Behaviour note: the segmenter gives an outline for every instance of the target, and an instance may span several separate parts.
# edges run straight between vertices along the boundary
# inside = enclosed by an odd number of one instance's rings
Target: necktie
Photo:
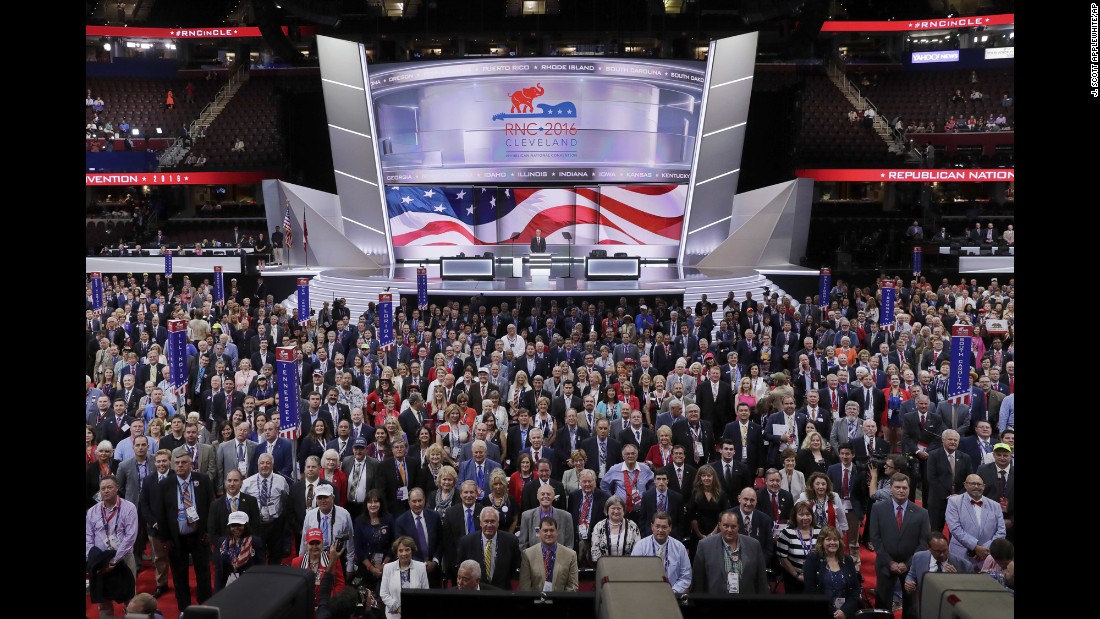
[[[244,452],[244,448],[242,443],[238,442],[237,449],[238,462],[243,462],[245,459]]]
[[[362,472],[362,463],[355,461],[353,473],[351,479],[351,484],[349,487],[349,493],[348,497],[349,501],[357,502],[357,492]]]
[[[662,512],[667,511],[666,500],[666,494],[662,493],[658,495],[657,507],[658,511]]]
[[[232,507],[230,511],[235,512],[239,510],[238,503],[239,497],[235,497],[231,499],[232,503]]]
[[[971,499],[970,501],[972,505],[974,505],[980,508],[983,506],[983,500],[975,500]]]
[[[634,435],[635,433],[636,440],[639,446],[641,443],[641,433],[639,430],[635,430]]]
[[[492,538],[486,540],[483,553],[485,571],[488,578],[492,578],[492,562],[493,552],[492,548],[493,544],[493,539]]]
[[[403,460],[397,463],[398,471],[402,482],[402,486],[407,486],[407,479],[406,475],[405,464]]]
[[[780,517],[779,512],[779,508],[776,493],[771,493],[771,500],[773,512],[773,517],[777,522]]]
[[[948,454],[948,459],[952,477],[952,488],[954,491],[955,481],[955,475],[956,477],[955,470],[956,472],[955,465],[955,455],[952,451],[952,453]]]
[[[680,485],[681,489],[683,489],[683,469],[677,466],[676,471],[677,477],[679,485]]]
[[[305,504],[306,509],[312,508],[314,505],[314,483],[307,483],[307,492]]]
[[[423,523],[421,515],[416,515],[416,531],[418,548],[423,549],[422,552],[423,556],[427,556],[428,552],[427,534]]]
[[[660,559],[663,563],[665,559],[665,545],[660,545],[657,549],[657,555]]]
[[[147,464],[143,462],[138,465],[139,475],[139,496],[143,486],[144,478],[147,473]]]
[[[942,573],[944,572],[944,567],[942,562],[940,561],[936,561],[936,564],[937,572]]]
[[[268,501],[269,497],[268,480],[266,479],[262,479],[260,495],[259,499],[260,501],[260,506],[263,507],[267,506]]]
[[[327,546],[331,543],[330,521],[330,517],[320,513],[319,516],[324,544]]]
[[[856,432],[854,421],[849,420],[848,425],[848,436],[850,440],[855,438]]]
[[[477,467],[477,484],[479,488],[484,488],[483,481],[483,465],[479,464]]]
[[[831,400],[832,404],[831,405],[833,410],[838,410],[838,398],[837,393],[834,389],[831,393]]]
[[[925,414],[922,413],[920,416],[920,425],[921,429],[924,429],[925,425]]]
[[[896,509],[896,520],[899,531],[902,527],[903,523],[903,510],[902,506],[898,505]]]
[[[725,472],[727,491],[732,491],[732,468],[731,464],[727,463],[725,465]]]
[[[1003,497],[1005,493],[1007,482],[1007,473],[1004,469],[999,472],[999,488],[1001,496]]]
[[[468,534],[474,532],[474,524],[472,512],[472,508],[466,508],[466,528]]]
[[[868,455],[873,455],[874,453],[874,438],[872,437],[869,441],[868,451]]]
[[[606,461],[606,442],[598,442],[599,452],[599,462],[598,464],[601,468]]]
[[[842,498],[850,498],[849,489],[849,469],[845,468],[843,471],[842,488]]]

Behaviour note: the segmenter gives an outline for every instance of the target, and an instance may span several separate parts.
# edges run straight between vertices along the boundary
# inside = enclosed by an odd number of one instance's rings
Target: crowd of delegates
[[[576,591],[579,573],[604,556],[661,556],[674,592],[766,593],[770,568],[788,592],[813,591],[839,599],[835,617],[850,617],[859,604],[859,543],[876,551],[877,606],[890,608],[902,594],[907,615],[915,611],[911,579],[945,564],[1011,574],[1011,551],[994,545],[1014,535],[1014,283],[897,281],[898,315],[891,329],[881,328],[877,286],[858,289],[838,280],[823,308],[813,299],[727,297],[720,306],[704,297],[693,307],[659,297],[582,302],[522,298],[498,304],[479,297],[418,309],[404,296],[394,309],[395,346],[386,350],[378,342],[376,306],[355,317],[340,299],[305,324],[259,289],[249,297],[230,284],[224,308],[213,305],[211,284],[155,278],[109,279],[106,313],[95,315],[88,292],[86,413],[87,549],[99,548],[131,571],[149,541],[157,574],[155,596],[168,591],[168,567],[179,608],[202,601],[255,564],[293,561],[332,581],[330,593],[354,583],[372,590],[390,617],[399,617],[401,589],[470,581],[473,561],[483,587],[510,588],[517,575],[522,590]],[[280,434],[275,347],[294,346],[293,376],[300,393],[300,436],[294,443]],[[951,326],[974,324],[968,405],[947,401]],[[182,394],[172,389],[163,350],[171,317],[188,319],[188,381]],[[108,607],[111,599],[97,571],[92,599]],[[186,570],[190,560],[198,577],[197,596],[192,598]],[[936,542],[946,524],[951,545]]]

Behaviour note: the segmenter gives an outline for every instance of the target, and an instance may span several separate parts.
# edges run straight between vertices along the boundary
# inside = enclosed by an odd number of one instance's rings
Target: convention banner
[[[105,306],[105,300],[103,287],[102,274],[99,272],[94,272],[90,274],[90,280],[92,300],[93,312],[96,315],[100,315],[104,312]]]
[[[971,369],[971,358],[973,327],[968,325],[953,325],[951,336],[950,369],[947,398],[952,404],[964,403],[969,405],[971,392],[969,377]]]
[[[831,276],[831,268],[822,268],[820,271],[819,294],[819,307],[824,311],[830,304]]]
[[[919,276],[922,271],[922,248],[918,246],[913,247],[912,264],[913,276]]]
[[[188,378],[187,355],[187,332],[188,324],[186,320],[180,319],[170,319],[167,326],[168,334],[166,349],[166,354],[170,371],[169,380],[181,403],[186,402],[186,394]]]
[[[895,315],[896,295],[895,282],[887,280],[882,283],[881,288],[881,299],[880,326],[885,330],[891,332],[895,330]]]
[[[276,348],[276,371],[278,379],[278,400],[280,437],[294,441],[298,439],[300,431],[299,410],[299,386],[297,378],[295,359],[295,346],[288,346]]]
[[[428,308],[427,283],[427,269],[422,266],[417,268],[417,283],[418,307],[422,312]]]
[[[391,349],[394,344],[392,294],[388,293],[380,293],[378,307],[379,333],[379,351],[387,351]]]
[[[310,317],[309,313],[310,309],[309,300],[309,278],[297,278],[297,285],[298,319],[299,325],[307,325]]]

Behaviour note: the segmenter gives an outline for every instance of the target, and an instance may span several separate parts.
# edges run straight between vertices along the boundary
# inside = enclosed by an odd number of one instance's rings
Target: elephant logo
[[[533,100],[538,97],[542,96],[545,91],[538,82],[535,87],[523,88],[512,93],[510,96],[512,102],[511,113],[529,113],[533,111]]]

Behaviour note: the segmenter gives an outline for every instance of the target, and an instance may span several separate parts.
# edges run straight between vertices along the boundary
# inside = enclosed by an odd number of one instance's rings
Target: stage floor
[[[693,305],[704,292],[710,301],[720,303],[732,289],[739,301],[745,298],[745,292],[751,291],[756,299],[763,298],[765,291],[786,294],[765,275],[769,273],[818,277],[818,271],[790,265],[779,265],[772,267],[738,267],[723,269],[669,266],[644,266],[638,280],[591,281],[584,279],[583,266],[573,266],[571,278],[568,265],[553,264],[549,277],[533,279],[527,271],[523,277],[498,277],[485,281],[441,280],[438,265],[428,264],[428,296],[511,296],[519,294],[549,297],[585,296],[590,297],[653,295],[681,295]],[[396,266],[379,269],[336,267],[303,270],[291,268],[264,271],[264,277],[297,276],[313,275],[310,285],[311,308],[320,309],[322,301],[345,297],[353,314],[362,313],[370,301],[377,301],[379,293],[416,295],[416,266]],[[297,304],[293,295],[284,302],[289,308]]]

